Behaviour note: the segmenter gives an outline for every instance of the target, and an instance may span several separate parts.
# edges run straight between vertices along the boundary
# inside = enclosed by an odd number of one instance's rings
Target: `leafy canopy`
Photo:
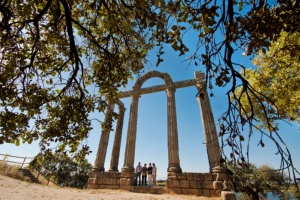
[[[240,104],[243,115],[247,117],[248,116],[256,117],[258,122],[260,122],[268,129],[269,124],[274,122],[278,119],[284,119],[290,121],[295,121],[300,122],[300,70],[299,66],[300,56],[300,44],[299,33],[289,34],[285,32],[282,32],[280,38],[276,41],[271,42],[271,46],[267,52],[262,52],[252,61],[256,68],[252,69],[246,69],[243,73],[248,81],[255,90],[255,91],[247,96],[243,90],[243,87],[237,90],[236,94],[241,100]]]
[[[231,178],[233,181],[236,191],[241,192],[239,199],[259,199],[259,196],[267,197],[268,193],[272,193],[274,195],[281,197],[281,199],[289,199],[290,195],[287,190],[289,182],[287,175],[267,165],[264,165],[257,167],[251,163],[247,168],[231,168],[235,173]]]
[[[189,51],[185,39],[187,31],[194,31],[197,36],[193,38],[196,50],[188,58],[191,63],[204,66],[206,74],[206,88],[212,89],[216,85],[221,87],[229,85],[228,99],[241,84],[249,95],[255,91],[241,74],[239,69],[245,67],[234,60],[232,55],[240,55],[243,50],[245,55],[252,56],[261,50],[266,51],[271,41],[278,39],[282,30],[290,33],[299,32],[300,11],[299,0],[279,0],[275,3],[263,0],[246,0],[242,1],[228,0],[213,1],[209,0],[178,0],[174,1],[152,0],[116,0],[112,1],[98,0],[35,0],[31,1],[3,0],[0,3],[0,108],[0,143],[8,142],[17,144],[21,141],[29,143],[39,139],[42,152],[46,153],[52,151],[50,143],[57,143],[55,150],[66,153],[67,151],[82,159],[89,151],[88,146],[83,142],[91,129],[90,112],[104,112],[108,102],[114,102],[118,97],[118,89],[126,84],[133,74],[143,72],[147,53],[155,44],[158,48],[157,57],[157,66],[163,61],[164,46],[169,45],[182,56]],[[229,101],[228,109],[220,119],[220,134],[224,141],[222,148],[228,146],[232,151],[229,159],[238,162],[246,162],[242,146],[244,139],[243,125],[248,124],[250,128],[249,138],[253,134],[253,117],[244,117],[239,109],[239,101]],[[280,154],[287,165],[294,169],[289,151],[281,148]],[[276,146],[284,146],[280,140]],[[271,133],[277,130],[270,128]]]

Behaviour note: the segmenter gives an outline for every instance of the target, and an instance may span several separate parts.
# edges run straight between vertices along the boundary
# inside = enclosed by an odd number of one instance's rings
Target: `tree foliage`
[[[281,172],[267,165],[264,165],[257,167],[251,163],[247,168],[232,168],[235,173],[233,177],[232,177],[235,188],[237,192],[241,192],[241,196],[244,196],[245,199],[259,199],[259,196],[267,197],[268,193],[271,193],[276,196],[281,197],[281,199],[289,199],[290,196],[287,190],[289,182],[287,176]]]
[[[140,22],[136,18],[136,13],[139,7],[129,5],[121,1],[106,2],[102,1],[68,1],[64,0],[32,1],[6,1],[0,1],[1,22],[0,27],[1,58],[0,73],[1,100],[0,125],[1,129],[0,142],[7,142],[17,144],[21,141],[30,143],[34,140],[40,139],[40,147],[45,153],[49,148],[50,143],[54,142],[59,144],[56,148],[61,151],[66,151],[66,147],[70,148],[70,153],[78,153],[80,158],[89,152],[88,145],[83,145],[79,150],[80,142],[88,137],[88,133],[92,129],[89,114],[96,110],[103,112],[107,104],[102,99],[103,94],[108,100],[117,98],[118,87],[126,84],[132,73],[136,73],[143,69],[143,64],[147,52],[152,46],[147,40]],[[150,5],[145,0],[143,8],[139,12],[142,16],[144,12],[151,12]]]
[[[56,184],[68,187],[80,188],[81,189],[86,188],[89,176],[88,175],[92,168],[92,165],[85,159],[80,162],[76,162],[71,158],[67,156],[62,156],[58,153],[51,156],[46,157],[42,157],[38,154],[35,158],[30,164],[31,168],[39,171],[44,177],[51,178]]]
[[[300,46],[299,33],[289,34],[283,31],[280,38],[276,41],[271,42],[271,46],[267,52],[262,52],[252,61],[256,68],[252,69],[248,69],[243,72],[244,76],[255,90],[255,93],[251,93],[247,96],[246,94],[241,92],[243,89],[239,89],[236,93],[241,99],[242,112],[244,112],[243,116],[254,114],[258,121],[262,123],[267,129],[269,124],[279,119],[283,119],[289,121],[295,121],[300,122],[300,70],[299,66],[300,56]],[[269,115],[265,115],[266,111]]]
[[[157,66],[163,61],[164,46],[169,45],[182,56],[189,51],[185,38],[187,31],[194,31],[197,36],[193,38],[196,50],[189,55],[189,60],[196,65],[202,65],[206,75],[206,88],[213,89],[214,85],[221,87],[229,85],[228,99],[241,84],[247,96],[255,91],[246,79],[240,73],[239,68],[246,68],[234,60],[234,55],[241,55],[242,51],[248,56],[253,56],[261,50],[266,51],[272,41],[276,41],[282,31],[289,33],[299,32],[300,11],[299,0],[279,0],[274,3],[264,0],[245,0],[241,1],[229,0],[214,1],[210,0],[178,0],[174,1],[118,0],[111,1],[99,0],[36,0],[30,1],[0,0],[0,85],[1,89],[0,102],[1,109],[0,114],[0,142],[18,143],[21,141],[29,143],[40,138],[41,151],[45,153],[51,151],[50,143],[57,142],[56,151],[76,153],[79,159],[89,152],[88,146],[81,142],[88,137],[91,126],[90,112],[104,112],[108,102],[113,102],[118,96],[119,87],[126,84],[133,74],[143,72],[147,53],[154,45],[158,47],[157,57]],[[243,116],[240,107],[241,100],[233,95],[234,101],[229,101],[227,112],[220,118],[222,143],[222,148],[229,147],[232,152],[229,157],[224,154],[225,159],[240,163],[248,162],[242,147],[245,138],[244,125],[249,124],[249,138],[253,133],[253,116]],[[295,170],[288,149],[282,148],[284,142],[275,140],[284,164],[280,166]],[[270,134],[277,130],[269,128]],[[266,116],[274,114],[266,112]],[[258,99],[264,94],[259,94]]]

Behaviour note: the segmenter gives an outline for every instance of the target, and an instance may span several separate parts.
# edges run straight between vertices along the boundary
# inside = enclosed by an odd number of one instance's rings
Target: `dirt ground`
[[[6,176],[0,175],[0,200],[30,200],[34,199],[43,200],[221,200],[221,198],[216,198],[200,197],[188,195],[164,194],[151,194],[133,193],[128,191],[120,190],[98,189],[99,190],[87,189],[81,190],[77,189],[65,188],[59,188],[26,182],[14,179]]]

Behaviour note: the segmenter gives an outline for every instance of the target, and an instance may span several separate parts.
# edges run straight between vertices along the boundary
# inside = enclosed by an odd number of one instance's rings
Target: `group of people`
[[[143,164],[145,165],[142,167],[140,162],[138,162],[138,164],[135,169],[136,179],[136,185],[143,186],[143,185],[146,186],[147,184],[147,176],[148,178],[148,185],[151,186],[156,186],[156,182],[157,168],[155,165],[155,163],[149,163],[149,165],[147,168],[147,164]]]

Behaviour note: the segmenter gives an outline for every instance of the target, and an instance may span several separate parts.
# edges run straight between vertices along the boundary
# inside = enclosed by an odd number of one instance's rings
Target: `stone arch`
[[[111,118],[111,113],[116,103],[119,107],[119,117],[115,136],[115,140],[113,148],[113,154],[109,171],[105,173],[104,164],[109,133],[109,130],[103,129],[101,135],[98,149],[95,161],[95,165],[89,175],[88,188],[100,188],[123,189],[140,192],[143,192],[145,188],[141,187],[135,187],[134,161],[137,123],[138,103],[141,95],[165,90],[167,95],[168,117],[168,151],[169,163],[168,170],[167,189],[180,194],[192,194],[202,196],[220,196],[220,191],[226,191],[230,190],[230,184],[227,183],[226,171],[221,165],[220,161],[221,153],[213,115],[208,95],[205,88],[204,73],[199,71],[195,72],[195,79],[173,82],[171,78],[167,73],[163,73],[156,71],[151,71],[138,79],[133,87],[133,90],[120,93],[120,98],[131,97],[131,101],[125,154],[124,165],[119,173],[118,168],[118,161],[122,131],[123,120],[125,109],[122,102],[118,101],[108,105],[105,119],[108,123]],[[208,173],[182,172],[179,163],[177,123],[176,115],[175,94],[176,88],[190,87],[188,86],[195,86],[201,95],[197,96],[200,108],[210,169]],[[153,77],[163,78],[165,84],[145,88],[141,88],[144,82]],[[234,192],[230,192],[231,197],[235,198]],[[225,195],[230,195],[227,191]]]
[[[127,136],[125,156],[124,165],[121,172],[128,173],[134,173],[134,161],[136,141],[137,127],[138,109],[138,105],[140,94],[140,90],[143,84],[148,80],[155,77],[163,79],[165,82],[165,89],[167,96],[167,104],[168,136],[168,172],[181,172],[179,157],[178,133],[177,122],[175,95],[176,87],[175,89],[172,79],[169,74],[156,71],[150,71],[138,79],[133,87],[131,98],[130,114],[129,119]]]
[[[159,78],[163,79],[165,83],[168,87],[168,85],[173,85],[173,83],[172,79],[168,73],[156,71],[152,70],[154,71],[151,71],[147,73],[139,78],[137,80],[134,86],[133,86],[135,91],[135,89],[141,89],[142,85],[148,80],[152,78]]]

